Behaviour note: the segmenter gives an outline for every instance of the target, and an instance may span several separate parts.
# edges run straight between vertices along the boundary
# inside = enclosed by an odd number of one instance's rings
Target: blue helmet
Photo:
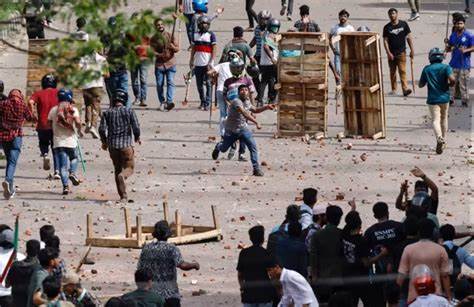
[[[47,74],[43,76],[41,80],[41,85],[42,89],[51,88],[56,88],[57,86],[57,81],[56,77],[52,74]]]
[[[63,88],[59,90],[57,95],[58,97],[59,102],[72,102],[73,100],[73,92],[69,89]]]
[[[208,0],[193,0],[192,4],[193,6],[194,11],[198,13],[198,12],[207,13],[208,11],[208,6],[207,8],[208,2]]]
[[[444,59],[444,54],[442,50],[441,50],[437,47],[433,48],[429,51],[429,59],[430,63],[438,62],[442,62]]]

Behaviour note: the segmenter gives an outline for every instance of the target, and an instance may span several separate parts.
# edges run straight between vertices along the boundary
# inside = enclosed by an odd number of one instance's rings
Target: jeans
[[[41,154],[41,156],[47,156],[49,152],[49,148],[51,147],[51,151],[53,156],[54,170],[55,172],[60,170],[59,169],[59,160],[56,151],[53,146],[53,133],[52,129],[41,129],[37,130],[39,142],[39,146]]]
[[[119,195],[121,199],[126,199],[127,197],[126,187],[125,183],[126,179],[132,175],[134,170],[134,150],[131,146],[126,148],[120,149],[109,148],[109,153],[114,165],[114,173],[116,185]]]
[[[59,158],[60,171],[60,175],[63,186],[68,186],[69,174],[75,174],[77,170],[78,166],[78,160],[76,148],[56,147],[57,154]]]
[[[257,146],[252,133],[248,128],[244,128],[237,132],[226,132],[221,142],[217,144],[217,149],[221,152],[225,152],[238,140],[246,145],[250,152],[250,157],[252,165],[254,170],[259,169],[258,156]]]
[[[340,54],[334,54],[334,67],[336,71],[339,76],[341,75],[341,58]],[[337,83],[338,86],[340,83],[340,81],[339,81],[335,83]]]
[[[272,307],[273,305],[272,301],[267,303],[243,303],[243,307]]]
[[[222,137],[225,133],[225,120],[227,116],[227,105],[223,92],[223,91],[218,90],[220,91],[216,91],[216,98],[218,105],[220,113],[219,132],[219,133]]]
[[[6,159],[7,163],[6,168],[5,180],[10,186],[10,191],[14,192],[14,176],[16,168],[17,162],[19,158],[21,151],[22,141],[22,137],[15,137],[12,141],[2,142],[2,145]]]
[[[136,99],[140,101],[146,101],[147,93],[147,78],[148,62],[146,61],[142,61],[135,69],[131,71],[131,75],[132,87],[133,93]]]
[[[155,67],[155,75],[156,81],[157,95],[161,104],[168,103],[172,103],[174,98],[175,88],[174,77],[176,73],[176,66],[173,66],[167,69],[163,66]],[[164,90],[165,78],[166,80],[167,89],[166,92],[166,99],[165,101]]]
[[[396,74],[398,68],[398,72],[401,80],[402,90],[404,91],[408,90],[408,87],[406,75],[406,53],[404,52],[398,55],[394,55],[394,60],[392,61],[388,60],[390,71],[390,76],[392,92],[397,90],[397,78]]]
[[[419,13],[420,11],[420,5],[419,0],[408,0],[408,3],[411,9],[412,13]]]
[[[169,299],[165,299],[164,306],[165,307],[181,307],[180,300],[179,298],[167,298]]]
[[[433,130],[434,130],[437,141],[441,139],[445,141],[448,129],[448,117],[449,103],[445,103],[443,104],[429,105],[429,109],[431,114],[432,120]]]
[[[466,6],[465,10],[470,10],[470,1],[472,0],[465,0],[465,6]]]
[[[456,83],[459,87],[462,102],[467,103],[469,102],[469,88],[470,74],[470,70],[468,69],[453,69],[453,73]],[[450,88],[451,94],[453,97],[456,86],[454,86]]]
[[[246,0],[245,3],[245,7],[249,22],[249,27],[253,28],[254,26],[254,20],[258,23],[257,15],[255,11],[253,9],[253,5],[255,4],[255,0]]]
[[[184,15],[186,18],[187,19],[185,25],[186,23],[186,29],[188,40],[190,44],[193,42],[193,25],[192,21],[194,14],[184,14]]]
[[[263,101],[263,97],[265,90],[265,89],[268,84],[268,102],[270,103],[274,103],[277,95],[277,91],[275,90],[275,86],[277,79],[277,69],[276,65],[263,65],[259,67],[262,75],[261,77],[260,88],[260,92],[259,95],[261,96],[256,99],[259,101]]]
[[[287,12],[287,16],[291,16],[292,14],[293,8],[293,4],[294,0],[288,0]],[[281,0],[281,5],[284,6],[286,5],[287,0]]]
[[[106,80],[106,84],[107,92],[109,96],[109,100],[111,100],[115,91],[115,90],[120,89],[128,93],[128,72],[126,71],[119,71],[115,72],[110,72],[110,77]],[[127,109],[131,107],[131,101],[129,97],[126,105]]]
[[[207,74],[208,70],[207,66],[195,66],[194,71],[196,79],[196,84],[198,89],[200,101],[201,101],[201,106],[205,107],[209,107],[211,103],[212,87],[212,85],[209,79]]]

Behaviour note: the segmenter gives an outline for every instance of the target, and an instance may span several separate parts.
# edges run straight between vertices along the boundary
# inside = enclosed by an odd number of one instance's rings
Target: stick
[[[446,33],[445,38],[448,39],[449,24],[450,10],[450,0],[448,0],[447,18],[446,25]]]
[[[175,36],[175,32],[177,19],[176,17],[174,20],[173,28],[172,29],[171,40],[174,41]],[[177,16],[178,13],[178,1],[180,0],[176,0],[175,3],[175,11],[174,11]]]
[[[467,245],[472,241],[474,240],[474,236],[471,236],[471,237],[461,244],[458,246],[463,247]]]
[[[405,194],[405,204],[408,203],[408,180],[405,180],[405,184],[407,188],[406,188],[405,192],[404,196]]]
[[[210,113],[209,114],[209,128],[211,128],[212,113],[213,105],[212,103],[213,91],[214,86],[212,84],[211,87],[211,102],[209,108]],[[209,81],[210,83],[210,80]]]
[[[411,64],[411,74],[412,84],[413,94],[415,94],[415,87],[414,72],[414,60],[412,57],[410,62]]]
[[[75,271],[75,273],[79,273],[79,272],[85,261],[85,260],[88,256],[91,251],[92,247],[93,246],[89,245],[88,248],[82,258],[81,258],[79,263]]]

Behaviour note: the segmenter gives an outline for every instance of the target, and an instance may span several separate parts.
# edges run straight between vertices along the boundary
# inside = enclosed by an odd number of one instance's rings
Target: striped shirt
[[[183,8],[183,13],[186,14],[194,14],[195,12],[193,8],[192,0],[182,0]]]
[[[216,35],[212,32],[208,32],[202,33],[198,32],[194,34],[194,41],[193,45],[194,51],[194,66],[207,66],[210,62],[213,50],[213,47],[216,43]]]
[[[261,26],[256,26],[254,30],[254,39],[255,37],[256,48],[255,57],[259,58],[261,55],[262,40],[262,36],[264,31],[259,27]]]
[[[132,132],[133,132],[135,143],[140,139],[140,129],[137,117],[134,111],[123,106],[119,106],[117,107],[113,107],[103,113],[101,119],[99,128],[99,132],[102,143],[106,143],[109,148],[120,149],[126,148],[132,146]]]

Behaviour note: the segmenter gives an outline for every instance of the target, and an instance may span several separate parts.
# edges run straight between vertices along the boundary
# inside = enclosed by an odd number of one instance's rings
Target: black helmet
[[[269,31],[275,34],[279,32],[280,26],[281,25],[279,20],[275,18],[273,18],[268,22],[267,27]]]
[[[245,67],[245,64],[243,60],[239,57],[235,57],[230,60],[230,66],[229,64],[230,70],[231,72],[234,77],[239,77],[242,73]]]
[[[252,64],[248,66],[247,65],[246,71],[249,76],[253,78],[254,78],[258,77],[260,72],[257,64]]]
[[[207,31],[209,28],[211,21],[211,19],[206,15],[201,15],[197,20],[197,25],[199,30],[202,31]],[[204,28],[204,24],[206,24],[208,25],[207,28]]]
[[[108,19],[107,23],[110,28],[114,28],[117,24],[117,20],[116,16],[112,16]]]
[[[438,62],[442,62],[444,59],[444,55],[443,51],[442,51],[437,47],[433,48],[429,51],[429,59],[430,63]]]
[[[52,74],[47,74],[43,76],[41,80],[41,85],[42,89],[51,88],[56,88],[57,86],[57,81],[56,77]]]
[[[263,23],[263,20],[267,21],[272,18],[272,13],[270,11],[266,10],[263,10],[259,12],[257,18],[258,23],[260,24],[261,20]]]
[[[59,90],[57,95],[59,102],[72,102],[73,100],[73,92],[69,89],[63,88]]]
[[[128,93],[121,89],[116,89],[113,95],[113,103],[120,102],[120,103],[125,104],[128,102]]]

